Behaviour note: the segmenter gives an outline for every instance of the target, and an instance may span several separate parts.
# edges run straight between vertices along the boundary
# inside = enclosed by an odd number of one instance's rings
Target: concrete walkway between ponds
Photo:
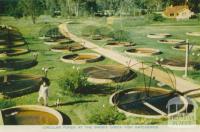
[[[81,44],[87,48],[92,50],[100,54],[125,66],[132,66],[131,69],[143,73],[143,69],[141,68],[145,68],[144,73],[145,75],[149,76],[153,75],[157,81],[159,81],[168,85],[172,87],[176,87],[177,90],[181,92],[191,91],[195,89],[199,89],[199,90],[196,91],[192,93],[190,93],[187,95],[194,94],[199,94],[200,96],[200,85],[194,83],[177,76],[175,76],[176,80],[175,78],[176,81],[169,79],[174,77],[173,76],[172,74],[169,74],[162,70],[155,68],[154,67],[153,74],[152,73],[152,68],[151,68],[147,65],[143,64],[139,62],[135,59],[128,57],[125,56],[112,50],[103,48],[89,41],[79,37],[69,32],[68,28],[66,23],[63,24],[59,25],[60,32],[66,37],[71,39],[77,42],[81,42]],[[200,98],[196,98],[197,101],[200,102]]]

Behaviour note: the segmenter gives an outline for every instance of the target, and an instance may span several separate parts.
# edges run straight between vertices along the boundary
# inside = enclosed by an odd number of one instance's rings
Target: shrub
[[[118,30],[114,31],[114,33],[112,34],[112,38],[116,41],[130,41],[130,33],[128,31],[122,30]]]
[[[88,84],[86,75],[81,71],[77,68],[74,67],[72,70],[68,70],[62,80],[61,79],[59,84],[60,88],[60,94],[63,95],[72,95],[78,93],[82,90],[88,87],[89,84]]]
[[[198,15],[196,14],[194,15],[193,15],[189,18],[192,19],[198,19]]]
[[[150,16],[152,18],[150,19],[154,21],[161,22],[165,20],[165,19],[161,14],[157,14],[155,13]]]
[[[102,109],[97,109],[92,112],[92,114],[89,118],[89,122],[94,124],[101,125],[113,125],[118,121],[125,120],[126,118],[124,114],[118,112],[116,107],[115,107],[107,106],[109,107],[105,107]]]
[[[58,27],[54,25],[48,25],[44,26],[44,27],[40,29],[39,34],[39,36],[43,37],[43,36],[47,37],[56,38],[60,38],[64,36],[59,32],[59,31]]]
[[[44,26],[40,29],[39,33],[39,37],[40,35],[41,37],[46,35],[46,33],[52,26],[53,25],[48,25],[50,24]]]

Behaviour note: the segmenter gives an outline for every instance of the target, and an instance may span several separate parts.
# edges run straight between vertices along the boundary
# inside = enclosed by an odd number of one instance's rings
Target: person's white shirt
[[[48,96],[48,86],[44,84],[43,83],[40,87],[39,93],[39,97],[42,97],[47,98]]]

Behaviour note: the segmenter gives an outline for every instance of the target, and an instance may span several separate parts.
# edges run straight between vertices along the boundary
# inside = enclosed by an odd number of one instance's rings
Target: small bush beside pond
[[[45,25],[44,27],[40,29],[39,36],[42,37],[59,38],[62,38],[63,36],[59,31],[58,27],[54,25]]]
[[[96,109],[92,112],[90,117],[89,118],[89,122],[93,124],[102,125],[113,125],[117,123],[119,121],[125,120],[126,118],[127,117],[123,114],[118,112],[116,107],[106,106],[108,107],[104,107],[100,109]]]
[[[87,82],[87,78],[85,74],[80,70],[79,69],[74,67],[73,69],[67,71],[65,75],[62,80],[61,79],[59,84],[60,88],[60,91],[61,95],[72,95],[78,93],[89,86],[89,83]]]

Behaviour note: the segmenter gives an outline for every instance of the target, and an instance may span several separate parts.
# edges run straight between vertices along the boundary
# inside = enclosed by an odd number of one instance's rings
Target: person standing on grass
[[[48,104],[49,88],[50,83],[49,80],[46,78],[42,78],[42,83],[40,87],[39,92],[38,102],[40,103],[41,101],[42,98],[43,100],[44,107],[45,106],[49,105]]]

